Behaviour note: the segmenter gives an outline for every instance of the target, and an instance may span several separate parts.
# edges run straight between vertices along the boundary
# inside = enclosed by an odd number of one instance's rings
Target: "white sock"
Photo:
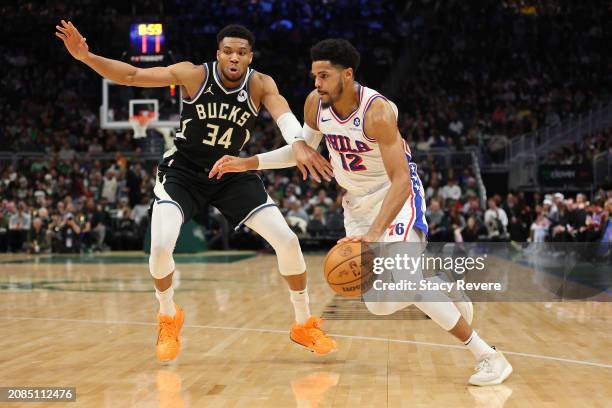
[[[155,295],[159,302],[160,306],[159,313],[162,315],[167,315],[174,318],[176,312],[173,300],[174,290],[171,285],[169,288],[162,292],[160,292],[156,287],[155,291],[156,291]]]
[[[294,308],[296,321],[299,325],[303,325],[310,316],[309,302],[309,298],[306,287],[305,289],[299,291],[295,291],[290,289],[290,299],[293,304]]]
[[[480,338],[476,332],[477,331],[473,331],[471,335],[464,343],[468,349],[469,349],[478,361],[481,361],[485,356],[496,353],[496,351]]]

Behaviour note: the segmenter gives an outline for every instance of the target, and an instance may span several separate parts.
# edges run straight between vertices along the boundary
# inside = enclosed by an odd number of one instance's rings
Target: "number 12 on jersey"
[[[366,166],[362,164],[362,159],[359,155],[350,153],[339,153],[341,160],[343,169],[347,171],[351,171],[352,172],[366,170]]]

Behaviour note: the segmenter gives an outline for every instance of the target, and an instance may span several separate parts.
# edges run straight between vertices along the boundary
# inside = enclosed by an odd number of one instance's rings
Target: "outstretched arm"
[[[270,76],[261,74],[262,87],[263,89],[262,102],[271,115],[276,121],[287,144],[291,146],[292,150],[292,157],[302,174],[305,181],[309,172],[315,180],[320,181],[319,174],[330,181],[331,169],[329,162],[314,149],[310,144],[305,142],[302,127],[291,111],[286,99],[280,94],[275,82]]]
[[[225,156],[218,160],[209,174],[209,177],[215,177],[219,178],[224,174],[230,172],[240,172],[252,170],[285,168],[294,166],[297,164],[301,171],[305,180],[308,173],[306,168],[310,171],[314,179],[319,182],[321,181],[317,173],[312,168],[307,165],[300,165],[296,157],[295,144],[302,143],[319,155],[316,150],[322,138],[322,134],[315,128],[318,99],[315,98],[316,93],[312,92],[306,100],[304,113],[305,121],[304,128],[301,129],[303,141],[293,143],[293,146],[284,146],[278,149],[247,158],[243,158],[231,156]],[[333,175],[333,170],[328,161],[321,157],[325,161],[321,174],[329,181]]]
[[[268,152],[245,158],[226,155],[219,159],[212,168],[209,174],[209,178],[215,177],[219,180],[225,173],[238,172],[242,172],[254,170],[273,169],[287,168],[297,165],[292,146],[287,145],[282,147]],[[318,147],[322,137],[322,133],[309,129],[305,124],[304,135],[304,143],[314,150]],[[329,181],[333,174],[331,167],[326,168],[324,177]],[[313,173],[313,178],[320,183],[317,173]],[[303,172],[304,178],[307,177],[307,173]]]
[[[57,31],[55,35],[62,40],[66,48],[73,57],[87,65],[103,77],[123,85],[142,87],[162,87],[174,84],[184,86],[188,89],[196,90],[203,79],[203,70],[189,62],[182,62],[165,67],[141,68],[116,60],[103,57],[90,52],[86,40],[72,23],[61,20],[61,25],[56,26]]]

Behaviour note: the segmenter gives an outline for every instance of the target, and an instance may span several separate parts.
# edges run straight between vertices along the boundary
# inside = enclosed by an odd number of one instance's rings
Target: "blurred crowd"
[[[127,32],[136,15],[155,16],[168,27],[166,40],[175,60],[190,60],[197,63],[214,59],[216,33],[223,25],[238,21],[252,29],[257,38],[253,68],[272,75],[299,117],[306,92],[311,90],[308,49],[315,41],[334,35],[354,42],[363,55],[358,79],[384,93],[388,91],[400,108],[399,128],[412,147],[426,191],[431,240],[461,240],[594,239],[609,213],[606,191],[592,197],[563,198],[510,194],[504,199],[496,195],[483,204],[477,176],[470,164],[450,165],[430,152],[434,150],[460,150],[465,146],[480,147],[482,163],[503,160],[507,138],[575,116],[610,98],[612,65],[607,47],[611,42],[610,9],[606,1],[576,2],[558,0],[531,2],[512,1],[436,2],[429,1],[335,0],[267,0],[207,2],[138,0],[133,2],[82,0],[61,0],[53,3],[18,0],[0,6],[3,36],[12,40],[1,44],[0,85],[0,237],[0,251],[59,252],[142,248],[155,173],[155,161],[142,153],[164,145],[161,135],[151,131],[147,139],[133,139],[130,131],[112,131],[99,128],[100,80],[97,74],[70,58],[52,32],[60,18],[71,19],[86,36],[92,52],[117,59],[129,48]],[[295,169],[261,173],[267,187],[288,221],[302,239],[334,239],[344,234],[341,203],[343,192],[334,182],[319,185],[311,180],[303,181]],[[246,227],[234,233],[213,208],[198,216],[214,246],[223,248],[245,246],[255,237]],[[609,129],[549,155],[549,163],[588,163],[597,152],[611,150]],[[279,147],[285,142],[264,110],[244,154],[251,155]],[[391,74],[396,71],[403,73],[398,79]]]
[[[544,163],[549,164],[591,164],[595,156],[602,153],[607,153],[609,162],[612,163],[612,128],[608,128],[602,131],[584,138],[579,143],[575,143],[563,146],[549,153],[545,159]]]
[[[411,29],[408,43],[404,80],[393,97],[404,114],[401,118],[401,130],[411,143],[422,148],[430,146],[460,149],[466,146],[478,146],[482,151],[483,165],[504,161],[508,139],[546,126],[553,126],[608,101],[612,94],[612,56],[607,50],[612,42],[612,28],[609,22],[612,15],[612,7],[608,1],[581,2],[553,0],[549,1],[486,1],[412,2],[412,11],[405,18]]]
[[[442,205],[445,201],[441,198],[431,199],[427,212],[430,234],[429,240],[435,242],[509,241],[520,242],[596,242],[601,240],[612,219],[612,191],[606,192],[601,188],[595,195],[593,200],[588,200],[585,194],[579,193],[572,198],[560,193],[542,195],[536,192],[530,198],[521,192],[516,194],[510,193],[504,198],[498,195],[488,198],[486,210],[480,207],[477,200],[468,200],[465,204],[455,203],[444,212]]]
[[[148,213],[154,181],[151,177],[151,170],[146,170],[138,160],[130,165],[125,157],[119,154],[113,160],[91,160],[81,152],[79,157],[59,158],[60,154],[19,160],[17,167],[12,164],[0,167],[0,251],[16,252],[25,251],[34,253],[49,252],[78,252],[89,250],[122,249],[129,250],[141,249],[148,222]]]

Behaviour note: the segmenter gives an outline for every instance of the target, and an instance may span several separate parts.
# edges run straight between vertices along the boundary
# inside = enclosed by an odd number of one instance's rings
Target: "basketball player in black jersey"
[[[330,179],[332,172],[329,163],[303,141],[301,125],[292,113],[285,99],[280,95],[275,82],[270,76],[249,69],[253,56],[254,36],[244,26],[232,25],[223,28],[217,35],[217,61],[198,65],[183,61],[166,67],[140,68],[119,61],[105,58],[89,52],[86,40],[71,23],[62,20],[56,33],[74,58],[83,62],[102,76],[122,85],[145,87],[163,87],[178,83],[185,98],[174,148],[165,153],[158,170],[151,224],[151,252],[149,264],[159,302],[157,356],[161,362],[173,361],[177,356],[180,348],[179,333],[184,321],[184,313],[173,301],[172,276],[175,266],[172,256],[181,225],[211,203],[234,225],[244,224],[258,233],[272,245],[277,255],[280,272],[288,282],[296,319],[290,330],[290,339],[318,354],[325,354],[336,349],[336,343],[322,332],[319,319],[310,315],[306,285],[305,265],[297,237],[289,228],[280,212],[266,192],[261,179],[253,173],[229,174],[219,179],[210,179],[208,175],[215,162],[224,155],[237,155],[249,139],[259,110],[262,104],[276,121],[286,142],[292,146],[305,178],[308,172],[319,182],[321,176]]]

